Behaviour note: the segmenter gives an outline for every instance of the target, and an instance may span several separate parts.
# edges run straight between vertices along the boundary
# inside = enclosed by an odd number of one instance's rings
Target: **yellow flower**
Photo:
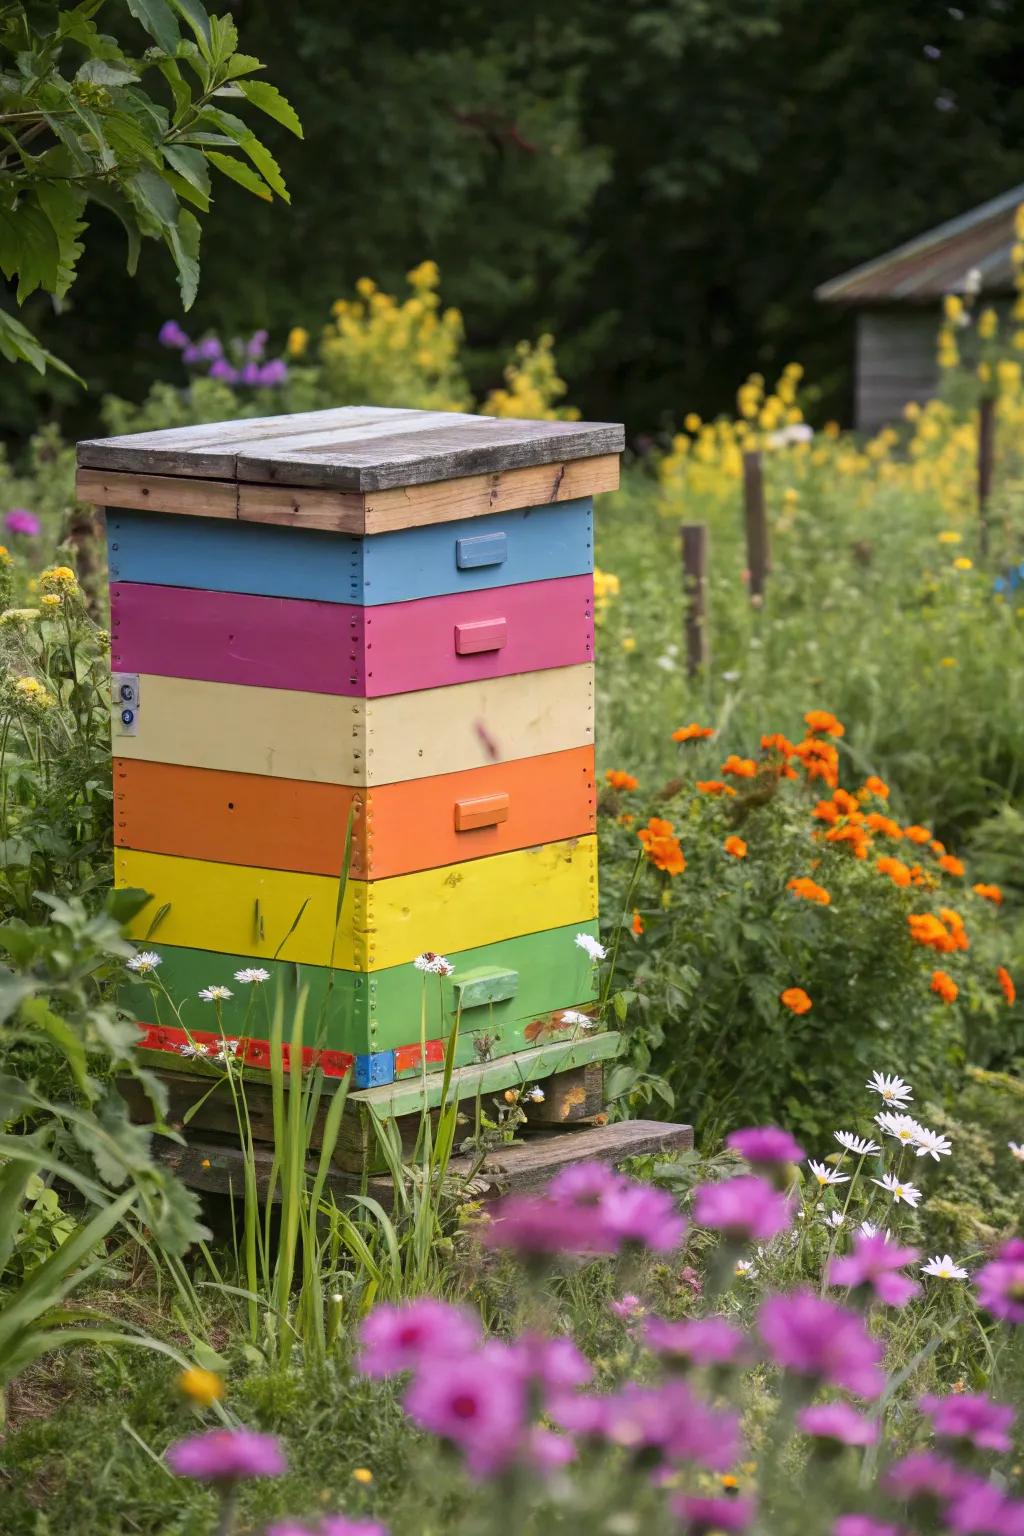
[[[42,592],[71,593],[76,591],[78,587],[77,579],[73,570],[66,566],[55,566],[43,571],[39,578],[39,587]]]
[[[979,318],[977,328],[979,337],[983,340],[991,340],[996,336],[998,328],[998,318],[995,310],[990,307],[984,310]]]
[[[794,488],[790,487],[783,492],[783,500],[786,505],[791,506],[795,505],[799,499],[799,494]]]
[[[355,284],[356,290],[361,297],[368,300],[376,293],[376,283],[370,278],[365,276],[358,279]]]
[[[623,651],[627,653],[632,653],[636,648],[637,643],[634,635],[624,635],[621,642]]]
[[[17,680],[14,686],[15,693],[23,703],[41,709],[51,708],[56,702],[55,698],[37,678],[29,676],[25,676]]]
[[[952,562],[955,569],[963,571],[967,571],[973,569],[973,562],[969,557],[963,556],[959,556]]]
[[[365,1467],[359,1467],[353,1470],[352,1475],[353,1479],[359,1483],[365,1485],[372,1483],[374,1479],[372,1471]]]
[[[956,544],[962,541],[963,536],[960,532],[953,530],[946,530],[938,533],[938,541],[943,544]]]
[[[309,332],[304,327],[296,326],[290,330],[287,340],[287,350],[289,355],[293,357],[301,357],[306,351],[309,340]]]
[[[9,567],[13,565],[14,561],[8,549],[4,546],[0,545],[0,567]]]
[[[947,294],[944,299],[943,306],[945,317],[950,323],[956,323],[963,314],[964,310],[963,300],[957,294]]]
[[[696,433],[700,428],[702,424],[701,418],[696,412],[689,412],[684,419],[684,426],[687,432],[692,433]]]
[[[954,667],[958,665],[956,658],[949,656],[941,658],[940,665],[947,668]]]
[[[217,1373],[198,1367],[190,1367],[180,1373],[177,1384],[183,1393],[202,1407],[209,1407],[224,1397],[225,1391],[223,1380]]]
[[[39,609],[31,608],[23,609],[9,609],[0,614],[0,625],[8,625],[12,626],[31,623],[40,617]]]
[[[39,599],[41,607],[51,611],[60,607],[62,602],[62,597],[56,593],[44,593]]]

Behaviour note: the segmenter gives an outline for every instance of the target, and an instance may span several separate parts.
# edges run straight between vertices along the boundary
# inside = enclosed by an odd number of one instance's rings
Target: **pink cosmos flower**
[[[624,1181],[619,1186],[609,1189],[599,1203],[598,1213],[605,1231],[616,1248],[626,1244],[633,1244],[655,1252],[669,1252],[679,1247],[686,1230],[686,1222],[676,1209],[672,1196],[666,1191],[632,1181]]]
[[[829,1267],[828,1278],[830,1286],[869,1287],[880,1300],[893,1307],[902,1307],[921,1290],[920,1284],[897,1271],[920,1258],[919,1249],[903,1248],[888,1240],[881,1232],[868,1235],[859,1233],[854,1237],[854,1253],[833,1259]]]
[[[968,1442],[980,1449],[1007,1453],[1011,1448],[1010,1430],[1017,1414],[1012,1406],[994,1402],[984,1394],[955,1394],[946,1397],[926,1396],[920,1400],[920,1409],[930,1418],[935,1434],[940,1438]]]
[[[19,535],[31,538],[37,537],[41,531],[41,522],[31,511],[23,508],[13,508],[6,515],[4,521],[7,532],[13,535]]]
[[[878,1521],[864,1514],[851,1513],[839,1517],[834,1523],[832,1529],[833,1536],[901,1536],[900,1527],[887,1523]]]
[[[582,1410],[576,1413],[577,1426],[586,1433],[597,1434],[634,1452],[655,1451],[667,1462],[690,1461],[714,1471],[724,1471],[738,1459],[740,1447],[737,1416],[713,1409],[678,1378],[652,1388],[631,1381],[619,1392],[603,1399],[590,1399],[599,1409],[587,1425],[585,1399],[576,1399]],[[560,1420],[568,1429],[574,1427],[563,1418],[564,1406],[559,1409]]]
[[[268,1527],[265,1536],[389,1536],[388,1528],[379,1522],[351,1519],[345,1516],[327,1517],[312,1528],[290,1521]]]
[[[616,1316],[624,1320],[632,1320],[643,1315],[644,1307],[639,1297],[632,1293],[626,1293],[619,1299],[609,1302],[609,1310]]]
[[[281,1476],[287,1471],[287,1464],[279,1441],[274,1437],[243,1429],[213,1429],[179,1441],[169,1447],[166,1453],[167,1463],[177,1475],[197,1480],[228,1484],[249,1478]]]
[[[593,1254],[613,1252],[613,1246],[595,1218],[594,1211],[586,1206],[552,1200],[544,1196],[512,1195],[497,1202],[491,1220],[484,1233],[484,1240],[488,1247],[510,1249],[521,1255]]]
[[[538,1334],[524,1334],[508,1346],[508,1367],[517,1370],[523,1380],[537,1383],[548,1392],[556,1392],[583,1386],[592,1379],[593,1371],[591,1364],[579,1351],[571,1339],[561,1336],[549,1337]]]
[[[719,1183],[700,1186],[695,1192],[694,1219],[700,1225],[720,1230],[729,1238],[739,1241],[767,1241],[788,1227],[791,1221],[790,1207],[784,1197],[763,1179],[755,1175],[742,1175]]]
[[[734,1362],[746,1349],[746,1339],[744,1334],[721,1318],[716,1317],[678,1322],[671,1322],[654,1316],[648,1321],[645,1332],[646,1344],[659,1355],[687,1361],[697,1366],[722,1365]]]
[[[877,1420],[868,1419],[845,1402],[835,1401],[810,1406],[802,1410],[797,1417],[797,1424],[804,1433],[820,1438],[831,1439],[850,1446],[866,1446],[878,1442],[880,1430]],[[862,1517],[850,1516],[851,1520]]]
[[[753,1521],[756,1511],[754,1499],[740,1496],[720,1497],[696,1497],[683,1495],[673,1500],[671,1507],[674,1514],[678,1516],[685,1530],[693,1536],[703,1536],[711,1531],[738,1532],[745,1530]]]
[[[985,1478],[965,1477],[945,1510],[943,1524],[959,1536],[1024,1536],[1024,1501],[1010,1499],[1002,1490]]]
[[[405,1411],[422,1427],[459,1447],[472,1474],[485,1478],[500,1472],[516,1459],[521,1449],[527,1409],[527,1396],[522,1374],[514,1368],[508,1347],[494,1341],[460,1358],[435,1357],[423,1362],[404,1398]]]
[[[759,1330],[772,1358],[784,1368],[845,1389],[866,1398],[878,1397],[884,1386],[885,1378],[880,1366],[883,1348],[880,1342],[870,1337],[859,1317],[830,1301],[818,1297],[805,1288],[788,1294],[771,1296],[762,1305],[759,1315]]]
[[[363,1374],[373,1377],[381,1377],[416,1369],[425,1361],[474,1348],[480,1340],[479,1325],[465,1310],[434,1299],[426,1297],[401,1305],[380,1305],[363,1321],[359,1332],[360,1350],[356,1368]]]
[[[551,1182],[544,1196],[511,1196],[498,1203],[484,1240],[491,1246],[512,1248],[522,1254],[587,1253],[613,1253],[632,1243],[660,1253],[677,1247],[685,1232],[685,1224],[669,1194],[620,1175],[603,1163],[583,1163],[561,1171]]]
[[[541,1471],[552,1471],[569,1464],[576,1458],[576,1448],[574,1442],[566,1436],[557,1434],[552,1431],[534,1427],[527,1432],[525,1448],[526,1458],[533,1467]]]
[[[975,1274],[975,1285],[979,1304],[992,1315],[1012,1323],[1024,1323],[1024,1240],[1013,1238],[999,1249],[994,1259]]]
[[[594,1207],[598,1206],[605,1195],[625,1182],[625,1178],[609,1165],[599,1161],[585,1161],[562,1169],[551,1179],[547,1187],[547,1194],[553,1199]]]
[[[891,1466],[885,1474],[885,1482],[890,1491],[901,1500],[910,1501],[916,1498],[944,1499],[952,1497],[962,1482],[963,1476],[958,1467],[931,1452],[922,1451],[911,1454]]]
[[[801,1163],[805,1157],[805,1151],[787,1131],[770,1126],[740,1129],[732,1132],[726,1137],[726,1146],[736,1151],[750,1163],[756,1166],[768,1166],[783,1163]]]

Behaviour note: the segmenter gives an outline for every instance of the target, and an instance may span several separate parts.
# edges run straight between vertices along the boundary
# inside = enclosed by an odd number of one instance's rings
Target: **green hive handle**
[[[512,998],[517,994],[519,976],[517,971],[495,967],[486,967],[456,975],[452,982],[457,1007],[463,1011],[491,1003],[503,1002]]]

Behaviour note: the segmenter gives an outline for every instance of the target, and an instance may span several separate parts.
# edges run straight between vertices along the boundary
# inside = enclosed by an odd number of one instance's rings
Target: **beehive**
[[[332,1077],[352,1070],[356,1089],[372,1089],[420,1072],[424,1037],[428,1070],[439,1068],[455,1015],[459,1017],[458,1063],[488,1063],[488,1084],[507,1056],[510,1082],[523,1075],[523,1050],[538,1051],[537,1071],[559,1062],[546,1047],[566,1038],[561,1013],[594,1003],[594,967],[575,937],[597,932],[593,695],[593,495],[616,487],[623,429],[615,424],[505,421],[440,413],[356,407],[81,442],[78,495],[106,507],[110,565],[116,884],[150,892],[131,935],[161,954],[160,980],[177,1001],[187,1000],[183,1032],[153,987],[135,981],[124,992],[148,1048],[176,1056],[219,1045],[212,1009],[196,995],[213,984],[228,987],[220,1024],[254,1069],[268,1065],[268,1014],[234,973],[257,966],[285,989],[308,988],[306,1055]],[[572,1064],[610,1054],[611,1041],[574,1029]],[[425,986],[414,963],[425,951],[446,955],[454,972]]]

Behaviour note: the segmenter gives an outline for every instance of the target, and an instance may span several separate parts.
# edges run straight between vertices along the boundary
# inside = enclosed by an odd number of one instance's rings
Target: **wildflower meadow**
[[[594,1536],[1024,1536],[1024,203],[1017,213],[1007,302],[993,305],[970,273],[935,314],[937,389],[871,435],[824,416],[825,387],[783,356],[738,380],[728,412],[665,396],[658,421],[630,434],[619,488],[598,498],[593,529],[599,922],[560,929],[555,966],[595,1000],[537,1021],[527,1045],[619,1038],[589,1129],[656,1120],[650,1151],[612,1163],[572,1149],[570,1125],[555,1170],[512,1188],[510,1157],[538,1131],[553,1077],[458,1099],[452,1073],[488,1063],[489,1042],[462,1040],[461,1001],[448,1021],[427,1093],[428,1022],[446,1009],[452,962],[431,948],[403,967],[418,1104],[401,1131],[366,1133],[342,1069],[331,1082],[306,962],[278,960],[291,929],[244,962],[226,952],[188,989],[171,977],[166,909],[113,877],[119,803],[112,775],[110,583],[100,511],[75,497],[73,433],[46,412],[0,455],[0,1536],[434,1536],[594,1532]],[[143,385],[88,400],[92,436],[236,423],[353,404],[565,424],[581,420],[573,338],[537,331],[501,348],[446,296],[446,271],[428,255],[398,284],[377,273],[346,282],[322,313],[295,288],[289,326],[215,326],[189,316],[212,171],[264,202],[288,197],[277,161],[233,110],[255,109],[297,139],[297,112],[240,45],[234,22],[194,2],[128,4],[144,45],[126,50],[93,26],[94,5],[63,7],[59,38],[25,5],[0,42],[13,61],[5,142],[37,111],[46,166],[20,142],[21,209],[41,221],[14,264],[0,155],[0,270],[63,300],[93,200],[173,256],[183,301],[141,348]],[[0,323],[2,356],[72,377],[13,314]],[[698,590],[682,561],[682,529],[700,528],[706,569]],[[759,554],[749,537],[752,463],[765,510]],[[163,1063],[139,1045],[146,1027],[173,1032]],[[980,439],[992,429],[992,482],[979,502]],[[338,926],[354,851],[350,819],[333,923]],[[258,1019],[266,1047],[257,1095],[248,1050]],[[93,61],[65,80],[59,56],[72,43]],[[216,1187],[202,1176],[228,1147],[238,1154]],[[693,1146],[660,1138],[667,1125],[693,1127]],[[158,74],[174,110],[149,99]]]

